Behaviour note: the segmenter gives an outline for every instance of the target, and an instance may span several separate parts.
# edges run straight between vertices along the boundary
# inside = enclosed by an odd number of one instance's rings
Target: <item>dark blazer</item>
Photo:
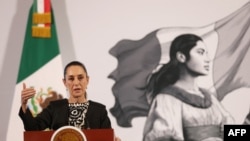
[[[23,122],[25,130],[27,131],[36,130],[43,130],[48,128],[54,130],[55,130],[63,126],[69,125],[68,124],[69,111],[68,108],[68,100],[66,99],[63,99],[59,100],[53,101],[35,117],[33,117],[29,109],[27,109],[26,113],[23,112],[21,108],[20,107],[19,115]],[[99,103],[93,101],[89,101],[89,105],[85,120],[85,128],[95,129],[106,128],[111,128],[111,123],[105,106]]]

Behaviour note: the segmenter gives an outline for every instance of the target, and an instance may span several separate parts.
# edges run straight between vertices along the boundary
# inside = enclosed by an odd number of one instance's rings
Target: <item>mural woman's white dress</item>
[[[210,140],[217,141],[223,141],[223,125],[226,124],[233,123],[233,119],[227,111],[223,107],[216,97],[204,90],[200,88],[201,94],[193,94],[184,90],[183,89],[171,86],[172,87],[168,87],[155,97],[152,103],[149,113],[144,129],[144,141],[165,141],[169,140],[174,141],[182,141],[186,140],[191,141],[206,141]]]

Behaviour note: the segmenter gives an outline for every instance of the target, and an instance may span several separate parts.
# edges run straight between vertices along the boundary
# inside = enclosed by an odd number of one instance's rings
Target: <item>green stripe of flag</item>
[[[33,13],[37,12],[38,11],[37,8],[37,0],[34,0],[33,2],[33,6],[32,10],[33,8]]]
[[[17,81],[17,83],[18,83],[36,71],[56,56],[59,55],[59,46],[56,31],[55,23],[53,14],[53,10],[51,9],[52,20],[51,27],[51,38],[38,38],[32,37],[32,16],[33,12],[32,8],[37,4],[33,4],[33,7],[31,7],[29,14],[26,30],[26,33],[24,41],[23,48],[19,70]]]

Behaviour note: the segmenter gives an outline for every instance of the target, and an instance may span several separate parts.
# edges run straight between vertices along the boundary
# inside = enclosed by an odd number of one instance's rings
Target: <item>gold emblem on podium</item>
[[[71,126],[65,126],[60,128],[54,132],[51,138],[51,141],[87,141],[86,137],[83,132],[79,129],[75,127]]]

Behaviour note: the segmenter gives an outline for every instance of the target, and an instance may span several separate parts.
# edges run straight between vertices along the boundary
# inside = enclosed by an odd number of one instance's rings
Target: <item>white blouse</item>
[[[224,124],[229,124],[233,123],[233,118],[223,107],[219,101],[212,95],[211,96],[212,105],[207,108],[201,108],[195,107],[182,101],[171,95],[167,94],[158,94],[153,101],[146,122],[144,129],[144,141],[156,141],[172,139],[172,140],[181,141],[185,140],[184,137],[184,128],[203,126],[212,125],[223,127]],[[199,132],[191,134],[200,134]],[[219,137],[218,140],[222,140]],[[220,129],[223,130],[223,128]],[[217,139],[212,139],[215,140]]]

